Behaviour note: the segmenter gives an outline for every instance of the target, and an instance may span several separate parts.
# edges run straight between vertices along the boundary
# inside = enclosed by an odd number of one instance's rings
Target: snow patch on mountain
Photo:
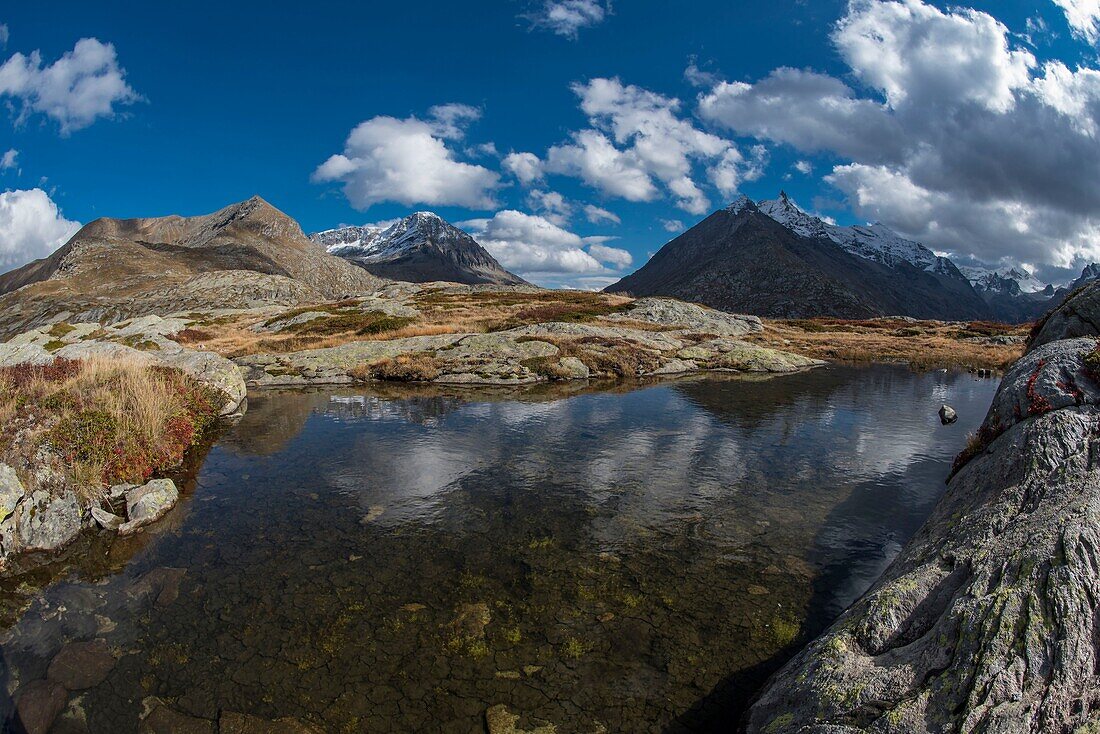
[[[759,210],[795,233],[805,237],[830,239],[851,254],[892,267],[903,261],[923,270],[950,275],[956,268],[947,258],[940,257],[920,243],[903,238],[881,223],[864,226],[839,226],[805,212],[794,203],[785,192],[781,192],[778,199],[759,202]]]

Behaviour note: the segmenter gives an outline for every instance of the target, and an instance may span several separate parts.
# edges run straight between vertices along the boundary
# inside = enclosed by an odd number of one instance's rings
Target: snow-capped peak
[[[1037,293],[1045,290],[1047,286],[1036,278],[1032,273],[1025,268],[1014,266],[1007,266],[999,268],[991,268],[982,266],[974,267],[967,267],[959,268],[976,290],[981,291],[1006,292],[1012,295],[1016,293]]]
[[[469,237],[465,233],[451,225],[438,215],[429,211],[418,211],[399,220],[375,225],[353,226],[319,232],[310,236],[312,240],[324,246],[330,254],[359,259],[372,259],[389,257],[429,241],[455,241]]]
[[[920,243],[905,239],[880,223],[863,226],[839,226],[808,213],[801,209],[785,192],[781,192],[778,199],[759,202],[760,211],[802,237],[830,239],[851,254],[893,267],[900,261],[904,261],[924,270],[942,272],[950,269],[945,260]]]

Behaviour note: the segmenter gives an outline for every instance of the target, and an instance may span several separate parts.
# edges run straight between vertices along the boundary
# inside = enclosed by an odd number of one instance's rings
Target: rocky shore
[[[1039,325],[1024,357],[1008,370],[983,425],[959,458],[945,494],[931,517],[869,592],[784,667],[766,687],[747,717],[747,731],[764,733],[969,732],[1086,734],[1100,730],[1100,451],[1100,358],[1098,354],[1100,284],[1075,295]]]

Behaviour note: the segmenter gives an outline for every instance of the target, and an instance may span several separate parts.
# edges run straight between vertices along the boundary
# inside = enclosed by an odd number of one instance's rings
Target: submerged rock
[[[324,730],[295,718],[286,717],[274,720],[268,720],[245,714],[234,712],[222,712],[219,717],[218,724],[218,734],[321,734]]]
[[[58,682],[69,691],[83,690],[100,684],[115,666],[116,660],[105,642],[98,640],[86,642],[75,642],[67,644],[59,651],[50,664],[47,675],[50,680]]]
[[[159,703],[155,703],[148,715],[143,718],[138,727],[139,734],[215,734],[215,723],[211,720],[190,716],[177,711]]]
[[[18,723],[27,734],[47,734],[57,717],[66,708],[67,692],[60,684],[49,680],[37,680],[27,683],[15,693],[15,706]]]
[[[549,723],[541,722],[530,729],[521,729],[517,725],[521,717],[510,713],[505,705],[499,704],[487,709],[485,715],[487,731],[491,734],[556,734],[557,730],[555,726]]]
[[[1022,734],[1095,731],[1100,712],[1100,506],[1100,386],[1087,375],[1081,361],[1096,339],[1064,339],[1039,345],[1008,371],[975,442],[957,461],[958,470],[928,521],[870,591],[773,678],[749,713],[747,731],[768,733],[933,732],[975,731]]]

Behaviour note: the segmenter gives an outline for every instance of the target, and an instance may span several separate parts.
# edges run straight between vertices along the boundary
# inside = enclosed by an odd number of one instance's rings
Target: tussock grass
[[[402,355],[392,358],[386,358],[354,368],[348,373],[354,378],[360,380],[380,380],[406,382],[418,382],[432,380],[441,373],[440,360],[429,353],[415,353],[417,354]]]
[[[141,482],[180,463],[186,451],[215,423],[223,397],[178,370],[151,365],[136,359],[95,358],[77,361],[59,359],[46,366],[21,366],[0,368],[0,459],[18,466],[27,464],[41,448],[47,448],[59,456],[71,482],[80,487],[94,489],[120,482]]]

